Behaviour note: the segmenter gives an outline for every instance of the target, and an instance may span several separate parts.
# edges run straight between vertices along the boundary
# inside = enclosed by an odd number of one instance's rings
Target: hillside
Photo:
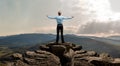
[[[5,37],[0,39],[0,45],[11,47],[20,47],[34,45],[35,44],[47,42],[51,40],[55,39],[55,36],[50,34],[19,34],[21,35],[17,35],[7,36]]]
[[[120,48],[119,50],[120,46],[119,45],[120,41],[116,40],[109,39],[107,38],[103,38],[91,36],[85,36],[69,35],[65,35],[65,41],[68,42],[69,42],[81,45],[82,47],[83,45],[83,49],[88,50],[93,50],[99,53],[104,52],[106,52],[110,54],[111,56],[116,57],[120,57]],[[19,35],[6,36],[6,37],[0,39],[0,46],[3,47],[8,47],[8,49],[12,49],[14,51],[20,51],[22,52],[23,50],[30,49],[30,50],[33,49],[34,49],[34,50],[38,48],[39,45],[51,42],[55,42],[55,40],[56,36],[51,34],[21,34]]]
[[[107,38],[115,40],[120,40],[120,36],[111,36],[107,37]]]

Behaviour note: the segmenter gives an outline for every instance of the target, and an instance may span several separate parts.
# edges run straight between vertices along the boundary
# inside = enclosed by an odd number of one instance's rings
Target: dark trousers
[[[61,37],[62,43],[64,43],[64,39],[63,32],[63,25],[62,24],[58,24],[57,27],[57,32],[56,41],[58,44],[59,38],[59,32],[61,32]]]

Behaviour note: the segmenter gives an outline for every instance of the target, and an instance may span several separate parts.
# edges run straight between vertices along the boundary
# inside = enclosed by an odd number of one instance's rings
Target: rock
[[[101,53],[99,56],[102,58],[110,57],[111,56],[107,53]]]
[[[78,51],[74,52],[77,53],[73,56],[76,58],[78,58],[90,56],[96,56],[97,53],[94,51],[87,51],[85,54],[85,51]]]
[[[61,45],[66,47],[66,49],[72,48],[77,46],[76,45],[72,43],[67,42],[65,43],[52,43],[54,42],[48,44],[45,46],[50,47],[54,45]]]
[[[119,60],[118,62],[114,60],[110,62],[110,60],[106,59],[106,60],[100,57],[84,57],[84,59],[93,64],[96,66],[119,66],[120,64]],[[117,63],[114,63],[115,62]]]
[[[101,58],[105,61],[109,62],[113,62],[114,59],[111,57],[110,56],[108,53],[102,53],[99,55],[100,57]]]
[[[28,63],[29,64],[37,62],[33,59],[28,58],[24,58],[24,61]]]
[[[27,51],[24,57],[22,57],[22,54],[17,53],[13,54],[13,58],[15,59],[16,58],[21,58],[21,57],[24,59],[20,59],[6,62],[5,61],[6,65],[7,66],[61,66],[60,59],[56,56],[53,54],[49,52],[40,50],[35,50],[37,51]]]
[[[42,50],[48,51],[49,49],[50,48],[45,45],[42,45],[39,47],[41,51]]]
[[[71,66],[95,66],[91,63],[90,63],[87,61],[81,58],[75,58],[75,57],[72,59]]]
[[[51,53],[46,51],[44,51],[38,50],[34,52],[32,51],[27,51],[26,53],[26,57],[28,57],[23,59],[30,65],[36,65],[37,66],[38,65],[43,66],[41,65],[48,66],[60,66],[60,59],[58,57]]]
[[[56,55],[59,56],[63,55],[66,50],[66,47],[62,45],[54,45],[50,47],[51,52]]]
[[[87,51],[86,55],[91,56],[96,56],[98,54],[94,51]]]
[[[29,65],[20,60],[18,60],[14,62],[6,62],[6,64],[2,66],[29,66]]]
[[[40,54],[44,54],[48,55],[52,54],[49,52],[40,50],[36,50],[35,52]]]
[[[74,47],[73,48],[74,51],[81,50],[82,48],[82,46],[78,45],[77,45]]]
[[[76,45],[72,43],[67,42],[62,44],[63,45],[68,49],[75,47],[76,47]]]
[[[26,57],[31,58],[36,58],[40,57],[47,58],[47,56],[43,54],[38,54],[33,51],[27,51],[26,53]]]
[[[70,60],[72,59],[75,53],[74,52],[72,49],[69,49],[69,52],[65,53],[64,52],[64,56]]]
[[[106,53],[102,53],[98,55],[95,51],[90,51],[82,50],[82,46],[76,45],[72,43],[66,42],[68,43],[58,43],[58,44],[51,42],[53,43],[45,44],[47,45],[42,45],[40,46],[40,50],[30,51],[26,51],[26,53],[22,55],[23,54],[18,53],[14,53],[10,58],[9,60],[3,60],[2,58],[2,62],[6,63],[5,64],[5,66],[120,66],[120,58],[114,58],[110,57],[110,55]]]
[[[17,59],[21,59],[22,60],[23,59],[22,54],[18,53],[14,53],[12,56],[13,58],[17,60]]]
[[[29,66],[29,65],[20,60],[18,60],[15,62],[14,63],[12,66]]]
[[[90,62],[96,66],[112,66],[112,64],[108,62],[104,61],[93,60]]]
[[[82,54],[88,52],[84,50],[79,50],[81,51],[75,51],[75,54]]]
[[[120,63],[120,58],[115,58],[113,62],[111,63]]]

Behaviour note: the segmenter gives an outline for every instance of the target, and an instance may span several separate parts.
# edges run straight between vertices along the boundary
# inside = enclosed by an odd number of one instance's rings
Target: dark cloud
[[[115,21],[117,22],[89,22],[83,25],[82,24],[77,33],[84,34],[90,34],[103,33],[111,34],[114,33],[120,33],[120,21]]]

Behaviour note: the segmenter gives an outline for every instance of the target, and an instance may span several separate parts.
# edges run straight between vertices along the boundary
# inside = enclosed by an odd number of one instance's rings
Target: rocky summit
[[[5,59],[0,62],[2,62],[4,66],[120,66],[120,58],[112,58],[109,54],[105,53],[103,53],[99,54],[94,51],[87,51],[82,49],[82,46],[67,42],[68,43],[49,43],[45,45],[41,45],[39,48],[39,50],[31,51],[26,51],[26,53],[25,54],[15,53],[7,58],[5,58]]]

